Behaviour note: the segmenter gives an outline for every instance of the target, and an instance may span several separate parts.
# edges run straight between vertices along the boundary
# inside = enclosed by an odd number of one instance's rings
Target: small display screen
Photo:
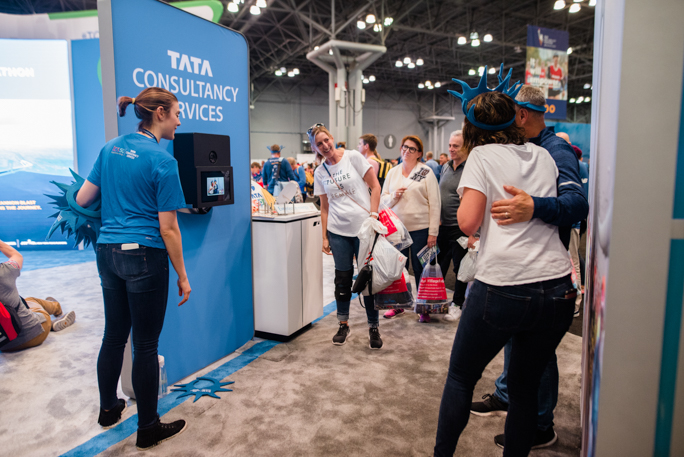
[[[206,182],[207,196],[219,196],[225,194],[225,187],[224,176],[218,177],[210,177],[206,178]]]

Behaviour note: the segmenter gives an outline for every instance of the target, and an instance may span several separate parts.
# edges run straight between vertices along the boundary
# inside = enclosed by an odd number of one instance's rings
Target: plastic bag
[[[400,309],[398,308],[409,309],[414,307],[414,302],[412,288],[409,278],[408,272],[404,267],[402,276],[385,289],[375,294],[375,309],[377,310]]]
[[[415,312],[418,314],[447,314],[450,301],[447,297],[445,284],[439,264],[432,265],[428,263],[423,271],[418,289],[418,295],[415,301]]]
[[[473,248],[468,248],[468,237],[460,237],[457,241],[464,249],[468,249],[468,251],[461,261],[457,275],[457,279],[462,282],[465,283],[473,281],[475,278],[477,263],[477,256],[479,248],[479,238],[474,244]]]
[[[399,218],[390,208],[385,205],[381,205],[378,219],[388,230],[386,238],[394,247],[401,251],[411,246],[413,242],[409,232]]]
[[[387,241],[384,236],[380,236],[373,250],[370,262],[373,268],[372,275],[371,290],[366,289],[364,295],[384,290],[401,277],[406,261],[406,257]]]
[[[379,221],[371,217],[367,217],[363,222],[357,235],[359,239],[359,252],[357,261],[359,269],[365,264],[368,257],[375,238],[376,233],[383,235],[387,235],[387,228]]]

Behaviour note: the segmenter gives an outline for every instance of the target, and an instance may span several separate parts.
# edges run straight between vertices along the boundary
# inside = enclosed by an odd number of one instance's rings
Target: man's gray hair
[[[462,130],[455,130],[457,131],[453,131],[450,135],[450,137],[458,136],[462,136],[463,134]]]
[[[540,106],[544,106],[546,102],[543,91],[539,88],[530,85],[526,85],[521,88],[516,97],[516,100],[522,102],[528,102]]]

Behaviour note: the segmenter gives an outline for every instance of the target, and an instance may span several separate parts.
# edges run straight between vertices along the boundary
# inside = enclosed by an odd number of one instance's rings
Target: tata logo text
[[[223,110],[226,103],[236,103],[238,95],[239,88],[222,84],[219,75],[215,78],[209,60],[204,59],[167,49],[164,59],[169,65],[165,71],[147,69],[139,67],[132,70],[132,78],[135,85],[142,88],[147,87],[159,87],[170,91],[178,96],[181,119],[190,119],[214,122],[222,122],[224,118]]]

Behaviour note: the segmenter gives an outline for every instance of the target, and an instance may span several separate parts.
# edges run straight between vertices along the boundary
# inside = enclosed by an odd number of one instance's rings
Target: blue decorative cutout
[[[57,196],[45,195],[55,201],[51,203],[60,211],[49,216],[57,218],[48,232],[47,238],[50,238],[57,228],[60,227],[62,234],[66,232],[68,237],[74,236],[76,245],[84,240],[86,247],[90,243],[95,247],[101,226],[101,211],[100,213],[101,200],[99,196],[88,208],[80,207],[76,202],[76,197],[77,193],[86,180],[70,169],[70,171],[75,180],[72,184],[67,184],[51,181],[51,183],[57,186],[64,194]]]
[[[220,392],[232,392],[232,389],[224,389],[221,387],[235,383],[231,381],[223,383],[216,379],[207,377],[200,377],[187,384],[181,384],[175,385],[178,389],[171,390],[174,392],[185,392],[177,397],[177,399],[187,396],[195,395],[194,403],[202,396],[208,396],[220,399],[220,397],[215,393]],[[212,384],[207,387],[196,387],[196,384],[203,381],[209,382]]]
[[[285,147],[286,146],[280,145],[280,150],[275,152],[282,152],[282,151]],[[270,146],[267,146],[267,148],[269,151],[269,152],[273,153],[273,151],[272,151]]]

